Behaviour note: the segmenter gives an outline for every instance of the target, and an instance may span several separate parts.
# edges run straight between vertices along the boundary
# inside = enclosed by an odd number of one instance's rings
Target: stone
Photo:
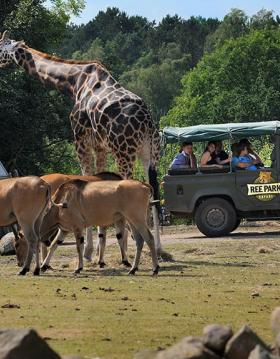
[[[153,350],[145,349],[140,351],[134,355],[134,359],[153,359],[155,358],[157,353],[159,352],[155,350]]]
[[[60,359],[60,356],[50,348],[48,344],[32,329],[0,329],[0,359],[41,359]]]
[[[258,253],[264,254],[271,253],[272,251],[272,249],[268,247],[262,246],[264,247],[259,247],[258,249]]]
[[[252,350],[248,358],[249,359],[275,359],[280,358],[273,355],[268,351],[260,346],[261,345],[257,345],[253,351]]]
[[[280,333],[276,336],[275,341],[275,345],[274,347],[275,351],[275,355],[276,353],[279,357],[280,355]]]
[[[276,307],[272,313],[271,316],[271,324],[272,332],[273,332],[275,339],[277,336],[280,332],[280,307]]]
[[[231,328],[232,327],[213,324],[205,327],[204,326],[203,333],[203,341],[204,345],[215,352],[219,353],[223,353],[227,342],[233,336],[233,332]]]
[[[2,237],[0,241],[0,255],[14,255],[15,253],[14,243],[15,237],[13,233],[11,232],[9,232]]]
[[[247,359],[251,351],[258,345],[267,350],[269,349],[266,344],[258,337],[256,333],[251,330],[246,324],[238,332],[233,335],[226,345],[225,352],[225,358],[230,359]]]
[[[158,353],[155,357],[155,359],[220,359],[220,356],[219,356],[204,346],[202,338],[192,337],[186,337],[178,343],[171,347],[165,350]]]

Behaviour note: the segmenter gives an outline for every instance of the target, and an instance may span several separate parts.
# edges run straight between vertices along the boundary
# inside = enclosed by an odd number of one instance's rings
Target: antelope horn
[[[0,41],[4,40],[4,39],[9,37],[9,34],[7,30],[5,30],[4,33],[3,33]]]

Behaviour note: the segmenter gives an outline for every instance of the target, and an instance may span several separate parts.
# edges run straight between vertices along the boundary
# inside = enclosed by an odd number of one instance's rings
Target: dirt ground
[[[280,225],[276,222],[241,225],[230,237],[208,239],[201,235],[194,226],[163,227],[162,243],[165,250],[173,256],[173,262],[162,262],[160,274],[157,278],[151,277],[151,260],[146,248],[143,254],[140,270],[135,277],[127,276],[127,269],[120,265],[120,257],[115,238],[109,238],[105,256],[106,269],[99,269],[95,263],[86,265],[84,272],[79,275],[73,275],[76,259],[75,246],[61,246],[56,254],[53,263],[55,270],[44,274],[38,278],[31,275],[24,277],[17,277],[18,268],[14,257],[0,257],[0,319],[1,327],[34,327],[60,355],[79,354],[87,358],[132,358],[134,353],[144,348],[165,348],[173,344],[185,336],[201,334],[203,326],[209,323],[217,323],[230,324],[235,330],[247,323],[261,335],[268,343],[272,341],[269,318],[271,311],[280,304],[280,240]],[[129,256],[132,261],[135,248],[133,241],[129,240]]]

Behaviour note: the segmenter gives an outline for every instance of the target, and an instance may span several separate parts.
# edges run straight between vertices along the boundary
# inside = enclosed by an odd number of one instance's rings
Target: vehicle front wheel
[[[218,237],[228,235],[232,230],[235,226],[237,222],[237,216],[236,212],[234,208],[230,202],[222,198],[210,198],[201,202],[197,208],[195,214],[195,218],[196,224],[198,228],[205,236],[210,237]]]

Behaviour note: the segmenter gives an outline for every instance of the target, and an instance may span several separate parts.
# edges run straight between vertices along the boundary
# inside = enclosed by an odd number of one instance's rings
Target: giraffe
[[[149,180],[154,189],[154,198],[159,199],[156,166],[159,160],[160,137],[158,127],[153,121],[146,105],[142,99],[122,86],[99,61],[83,61],[65,60],[39,51],[27,46],[23,41],[11,40],[6,30],[0,38],[0,69],[14,63],[23,68],[31,75],[36,77],[43,83],[51,84],[59,91],[69,96],[75,103],[70,115],[70,121],[74,136],[74,142],[78,159],[83,175],[92,175],[94,162],[96,171],[101,172],[105,170],[107,156],[110,152],[117,163],[120,174],[125,178],[131,178],[137,156],[141,161],[144,168],[145,177]],[[90,260],[93,250],[92,236],[87,235],[85,251],[85,256]],[[158,229],[155,234],[157,250],[161,251]],[[99,229],[99,241],[105,241],[105,230]],[[157,226],[158,220],[155,206],[153,206],[153,216]]]

